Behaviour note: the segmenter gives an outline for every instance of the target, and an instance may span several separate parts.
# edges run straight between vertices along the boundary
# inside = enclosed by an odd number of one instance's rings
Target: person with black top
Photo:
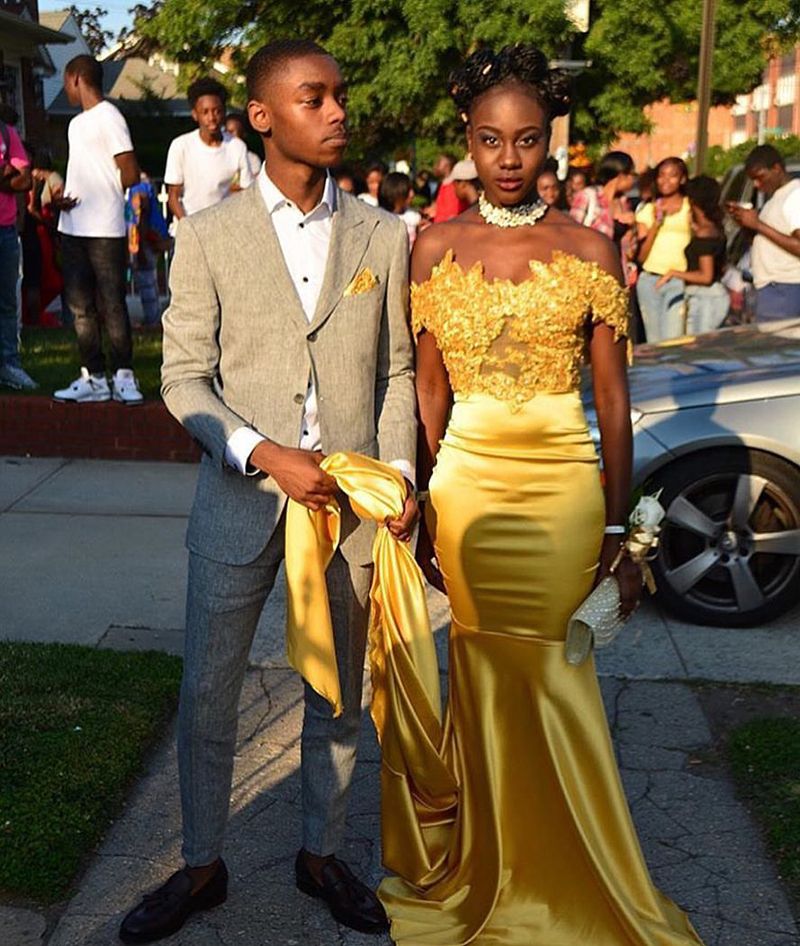
[[[686,191],[690,204],[692,237],[685,250],[687,269],[683,271],[670,270],[662,276],[657,285],[657,289],[671,278],[681,279],[686,285],[686,334],[696,334],[712,331],[720,326],[729,311],[729,293],[721,281],[726,262],[726,243],[723,229],[722,210],[720,202],[720,187],[716,180],[708,176],[698,176],[688,182]]]

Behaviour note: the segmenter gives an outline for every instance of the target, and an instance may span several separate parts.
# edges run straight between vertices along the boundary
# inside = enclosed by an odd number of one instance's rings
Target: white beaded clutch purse
[[[608,575],[603,578],[576,610],[568,621],[565,645],[565,655],[567,662],[573,665],[580,665],[587,659],[593,648],[599,648],[609,645],[615,640],[626,620],[620,613],[620,590],[614,571],[625,554],[642,567],[643,580],[651,594],[656,588],[647,558],[657,546],[660,523],[666,513],[659,502],[658,495],[641,497],[629,518],[630,534],[622,545]]]

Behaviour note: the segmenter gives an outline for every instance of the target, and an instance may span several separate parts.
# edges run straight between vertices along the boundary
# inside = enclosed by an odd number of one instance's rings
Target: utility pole
[[[711,97],[715,30],[716,0],[703,0],[703,13],[697,97],[698,105],[698,120],[696,140],[696,174],[703,174],[708,146],[708,125]]]

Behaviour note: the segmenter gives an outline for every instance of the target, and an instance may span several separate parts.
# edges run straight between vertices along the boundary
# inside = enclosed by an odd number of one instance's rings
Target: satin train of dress
[[[448,704],[438,746],[388,730],[383,739],[383,837],[385,865],[398,875],[385,880],[378,891],[391,920],[393,940],[400,946],[683,946],[700,942],[685,915],[653,886],[635,833],[617,769],[593,662],[575,668],[565,662],[563,646],[567,618],[591,588],[604,525],[604,504],[596,456],[577,393],[539,395],[515,408],[482,394],[457,399],[430,486],[438,559],[446,582],[452,613]]]

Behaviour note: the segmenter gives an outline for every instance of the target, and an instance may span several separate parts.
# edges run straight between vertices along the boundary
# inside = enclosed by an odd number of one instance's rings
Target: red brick
[[[89,457],[114,459],[175,460],[182,462],[198,462],[200,451],[189,436],[168,413],[161,401],[150,401],[139,407],[128,407],[112,402],[83,405],[60,404],[45,396],[27,397],[9,395],[0,397],[0,454],[13,455]]]

